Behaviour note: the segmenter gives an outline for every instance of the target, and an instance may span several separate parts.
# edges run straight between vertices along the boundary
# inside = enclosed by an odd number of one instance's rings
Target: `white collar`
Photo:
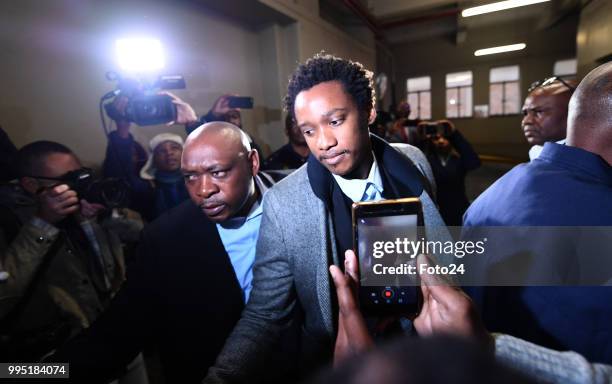
[[[383,184],[376,158],[372,152],[373,161],[367,179],[347,179],[338,175],[332,174],[343,193],[347,196],[354,202],[360,202],[369,183],[372,183],[381,196],[383,191]]]

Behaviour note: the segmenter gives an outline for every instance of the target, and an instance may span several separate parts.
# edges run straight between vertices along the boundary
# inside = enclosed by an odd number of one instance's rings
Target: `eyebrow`
[[[346,112],[347,109],[345,108],[335,108],[321,115],[323,117],[328,118],[334,114],[338,112]],[[308,121],[304,123],[300,124],[299,123],[298,128],[302,128],[304,126],[308,125]]]

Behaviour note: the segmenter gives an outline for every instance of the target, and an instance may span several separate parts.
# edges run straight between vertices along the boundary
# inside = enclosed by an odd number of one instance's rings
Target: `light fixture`
[[[123,38],[116,40],[115,44],[118,63],[121,69],[130,72],[142,72],[159,70],[165,66],[162,44],[159,40],[150,38]]]
[[[474,7],[466,9],[462,11],[462,17],[468,17],[487,13],[499,11],[507,9],[530,5],[549,1],[551,0],[505,0],[507,1],[502,1]]]
[[[524,43],[515,44],[495,47],[476,50],[474,53],[475,56],[480,56],[500,53],[520,50],[524,49],[527,45]]]

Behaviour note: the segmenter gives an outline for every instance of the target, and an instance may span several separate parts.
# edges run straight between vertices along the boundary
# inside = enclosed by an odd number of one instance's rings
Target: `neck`
[[[300,157],[304,158],[308,156],[310,152],[308,146],[305,144],[300,144],[292,142],[290,142],[290,144],[294,152],[296,152]]]
[[[363,159],[361,160],[358,167],[354,170],[344,177],[347,179],[366,179],[372,166],[374,159],[370,145],[368,148]]]
[[[259,197],[259,193],[257,188],[255,187],[255,183],[253,180],[253,187],[249,194],[249,195],[246,200],[239,212],[234,216],[237,217],[247,217],[256,201],[257,201]]]

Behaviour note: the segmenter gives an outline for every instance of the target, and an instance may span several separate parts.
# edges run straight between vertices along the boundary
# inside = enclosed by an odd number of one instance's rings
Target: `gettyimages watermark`
[[[365,286],[407,286],[419,284],[418,275],[425,273],[438,275],[445,281],[464,286],[591,286],[612,285],[612,227],[498,227],[485,227],[412,228],[406,231],[406,237],[398,233],[397,228],[387,232],[384,227],[373,230],[360,237],[358,244],[361,284]],[[417,263],[417,257],[420,253],[430,256],[432,264]]]

